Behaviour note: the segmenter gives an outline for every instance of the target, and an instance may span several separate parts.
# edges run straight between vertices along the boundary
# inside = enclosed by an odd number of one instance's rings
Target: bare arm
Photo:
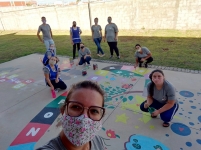
[[[72,33],[70,29],[70,40],[72,44],[74,44],[72,38]]]
[[[80,30],[80,36],[82,33],[81,28]]]
[[[161,108],[159,109],[159,113],[162,113],[170,109],[174,106],[175,102],[175,100],[168,100],[166,104]]]
[[[153,102],[153,98],[149,95],[147,97],[147,104],[150,106]]]
[[[50,32],[51,38],[53,38],[52,31],[50,28]]]
[[[38,39],[42,42],[43,42],[43,41],[40,36],[40,31],[38,31],[37,34]]]
[[[145,60],[152,56],[152,54],[150,53],[144,58]]]

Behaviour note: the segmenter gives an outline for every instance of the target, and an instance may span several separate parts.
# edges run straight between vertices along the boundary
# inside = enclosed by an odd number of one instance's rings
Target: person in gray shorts
[[[118,28],[116,24],[114,23],[112,23],[112,18],[110,17],[108,17],[108,23],[105,27],[105,32],[104,41],[107,40],[107,42],[110,48],[110,55],[111,53],[110,60],[113,56],[113,50],[114,50],[117,56],[117,59],[120,59],[119,50],[117,46],[118,36]]]
[[[95,25],[92,25],[91,29],[92,31],[92,38],[95,43],[97,47],[97,54],[99,57],[103,57],[105,55],[100,45],[100,44],[102,40],[102,29],[100,25],[98,25],[98,18],[96,18],[94,19]],[[99,54],[100,52],[101,54],[102,55]]]
[[[176,97],[176,94],[175,89],[171,83],[166,80],[165,79],[163,71],[158,69],[153,71],[152,71],[149,77],[151,81],[147,86],[147,100],[140,105],[140,109],[144,112],[150,112],[152,118],[156,118],[160,113],[160,117],[162,121],[163,119],[163,126],[165,127],[169,127],[169,123],[173,118],[175,114],[178,110],[179,106],[178,101]],[[152,109],[154,111],[149,111]]]
[[[46,48],[46,51],[48,51],[48,48],[49,50],[51,44],[55,45],[53,40],[52,37],[52,33],[51,28],[49,24],[46,24],[46,18],[44,17],[41,18],[42,24],[43,25],[40,25],[38,29],[37,36],[40,41],[45,44]],[[42,31],[43,37],[43,39],[41,39],[40,34],[41,30]],[[55,48],[55,56],[56,54],[56,46]]]
[[[146,69],[148,67],[148,63],[152,62],[153,60],[152,55],[149,49],[145,47],[141,47],[140,44],[136,44],[135,47],[136,51],[134,57],[135,55],[136,61],[136,62],[134,66],[135,69],[138,65],[139,62],[139,67],[142,67],[142,64],[143,62]]]
[[[102,123],[101,121],[105,113],[104,102],[104,92],[96,82],[85,80],[86,81],[79,82],[73,85],[70,89],[63,105],[61,108],[61,115],[62,113],[61,121],[56,126],[62,125],[62,130],[59,135],[55,138],[49,141],[48,143],[41,147],[36,149],[37,150],[94,150],[105,150],[104,142],[102,137],[98,136],[98,132],[102,129]]]

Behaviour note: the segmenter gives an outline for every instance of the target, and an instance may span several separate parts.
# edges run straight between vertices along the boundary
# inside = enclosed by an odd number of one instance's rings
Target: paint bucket
[[[51,90],[52,98],[56,98],[56,92],[53,90]]]
[[[148,110],[151,115],[156,109],[152,107],[149,107]]]
[[[87,75],[87,71],[86,70],[82,70],[82,76],[83,76]]]
[[[98,65],[97,64],[93,64],[93,70],[97,70],[98,69]]]

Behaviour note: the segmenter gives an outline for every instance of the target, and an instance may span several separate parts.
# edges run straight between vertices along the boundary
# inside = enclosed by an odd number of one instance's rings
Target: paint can
[[[97,64],[93,64],[93,70],[97,70],[98,69],[98,65]]]
[[[82,70],[82,76],[83,76],[87,75],[87,71],[86,70]]]
[[[152,107],[149,107],[148,110],[151,115],[156,109]]]

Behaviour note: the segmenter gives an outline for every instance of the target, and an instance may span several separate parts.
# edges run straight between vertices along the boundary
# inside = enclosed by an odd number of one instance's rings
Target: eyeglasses
[[[88,110],[87,113],[90,119],[94,120],[95,121],[100,121],[103,117],[105,112],[105,108],[96,106],[91,106],[88,108],[89,107],[84,107],[81,103],[72,101],[68,101],[66,104],[67,108],[67,114],[72,117],[78,117],[82,115],[84,111],[84,109],[87,109]]]

